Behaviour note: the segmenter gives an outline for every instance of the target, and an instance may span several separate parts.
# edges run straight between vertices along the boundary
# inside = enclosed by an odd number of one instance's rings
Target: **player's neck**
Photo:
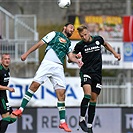
[[[63,31],[62,33],[68,38],[67,34]]]
[[[90,36],[88,40],[90,43],[92,41],[92,37]]]
[[[8,68],[9,67],[2,64],[2,65],[7,71]]]

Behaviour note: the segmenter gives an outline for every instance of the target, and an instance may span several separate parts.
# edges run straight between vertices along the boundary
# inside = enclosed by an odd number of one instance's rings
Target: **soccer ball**
[[[71,5],[71,1],[69,0],[58,0],[58,2],[57,2],[59,7],[62,8],[67,8]]]

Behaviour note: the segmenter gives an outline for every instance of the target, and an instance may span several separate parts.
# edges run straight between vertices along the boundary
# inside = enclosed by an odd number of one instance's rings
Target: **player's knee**
[[[65,99],[65,89],[57,89],[56,92],[57,97],[59,101],[64,101]]]
[[[58,97],[59,102],[60,101],[64,101],[65,99],[65,95],[61,95],[59,96]]]
[[[40,84],[34,81],[33,81],[30,87],[30,90],[34,92],[36,92],[38,89],[40,85]]]
[[[97,102],[97,98],[95,98],[91,97],[90,102]]]

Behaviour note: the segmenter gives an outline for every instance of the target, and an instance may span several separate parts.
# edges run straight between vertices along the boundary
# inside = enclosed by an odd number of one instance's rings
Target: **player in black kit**
[[[7,86],[9,82],[10,74],[9,66],[10,64],[10,55],[5,53],[6,54],[2,54],[1,62],[0,67],[0,112],[2,119],[1,121],[0,119],[0,133],[5,133],[8,126],[8,124],[10,124],[16,121],[16,116],[12,114],[12,109],[9,105],[7,96],[6,91],[7,90],[11,92],[15,92],[14,88],[11,88]]]
[[[102,45],[114,55],[114,57],[120,60],[121,58],[120,54],[116,53],[109,43],[105,42],[103,38],[100,36],[91,36],[87,26],[83,25],[77,28],[77,29],[80,36],[81,37],[81,41],[77,43],[75,47],[73,52],[77,58],[78,58],[82,57],[83,65],[80,70],[81,86],[83,87],[84,95],[80,107],[80,114],[79,125],[83,131],[90,133],[93,133],[92,129],[92,125],[95,114],[95,111],[97,98],[100,93],[102,85],[101,80],[102,82],[102,64],[101,45]],[[88,109],[88,120],[86,125],[85,118],[85,117],[87,109]],[[89,106],[88,104],[89,102]]]

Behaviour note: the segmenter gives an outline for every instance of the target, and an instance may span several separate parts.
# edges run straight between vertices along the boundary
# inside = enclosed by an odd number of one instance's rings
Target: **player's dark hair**
[[[64,25],[66,27],[69,25],[75,25],[73,23],[69,22]],[[63,32],[64,28],[64,26],[62,30]]]
[[[63,26],[67,26],[66,27],[71,24],[72,25],[74,24],[70,22],[67,23]]]

